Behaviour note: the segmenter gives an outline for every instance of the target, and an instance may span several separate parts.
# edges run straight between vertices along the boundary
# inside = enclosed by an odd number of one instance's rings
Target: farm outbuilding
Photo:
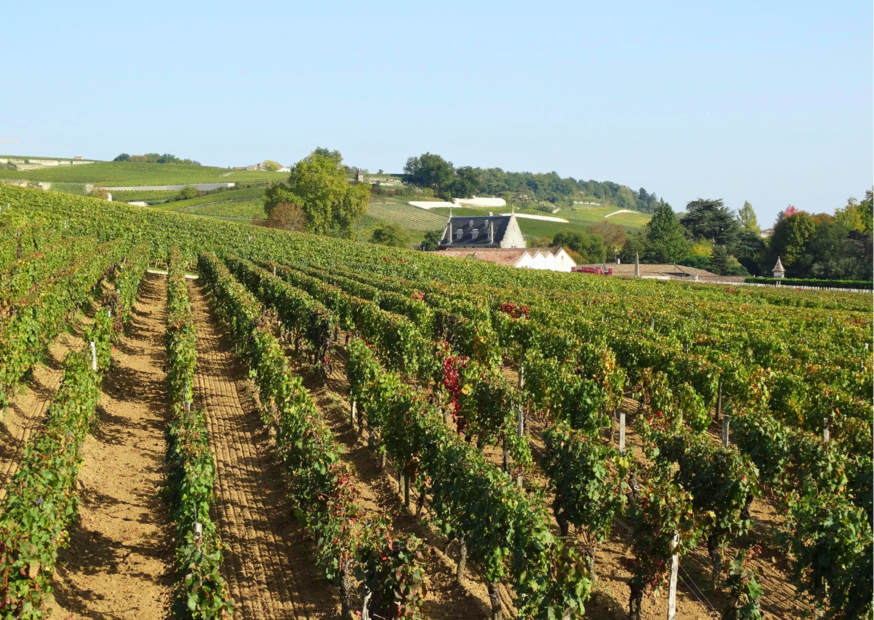
[[[471,258],[511,267],[570,272],[576,264],[563,248],[559,247],[552,248],[481,248],[465,250],[445,249],[440,250],[435,254],[460,258]]]

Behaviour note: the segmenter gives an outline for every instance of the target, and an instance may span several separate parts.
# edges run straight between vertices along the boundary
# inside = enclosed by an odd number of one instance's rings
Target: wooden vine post
[[[624,456],[625,452],[626,426],[626,415],[624,411],[620,409],[619,416],[619,451],[620,455]]]
[[[722,413],[722,407],[723,397],[722,397],[723,379],[722,374],[720,373],[717,390],[716,418],[717,421]]]
[[[97,363],[96,346],[94,341],[90,341],[90,350],[92,359],[91,360],[91,367],[92,371],[97,371]]]
[[[671,567],[669,587],[669,594],[668,605],[667,620],[676,620],[676,601],[677,581],[679,557],[675,552],[671,557]],[[679,542],[679,534],[675,532],[672,542],[672,549],[676,548]]]
[[[517,418],[518,426],[518,437],[523,438],[525,433],[524,426],[524,413],[522,400],[520,399]],[[524,365],[520,363],[518,385],[519,390],[521,394],[524,384]],[[523,477],[521,473],[519,473],[517,479],[517,485],[521,488],[523,485]]]
[[[724,414],[722,420],[723,421],[722,428],[722,435],[723,447],[728,447],[729,443],[729,436],[730,418],[730,414]]]
[[[823,429],[823,443],[828,444],[830,440],[830,418],[826,417],[822,419],[824,420]]]

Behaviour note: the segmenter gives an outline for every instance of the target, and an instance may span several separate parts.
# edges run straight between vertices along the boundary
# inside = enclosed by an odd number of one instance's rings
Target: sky
[[[218,166],[246,165],[270,158],[290,165],[318,146],[341,150],[347,164],[399,173],[408,157],[436,152],[456,164],[558,174],[581,179],[608,180],[656,193],[679,211],[694,198],[721,198],[734,210],[750,200],[764,228],[789,204],[810,212],[832,212],[851,196],[861,198],[874,181],[874,80],[871,1],[811,2],[521,2],[509,1],[379,2],[56,2],[4,2],[0,24],[4,54],[0,99],[0,140],[2,154],[110,159],[120,153],[166,152]]]

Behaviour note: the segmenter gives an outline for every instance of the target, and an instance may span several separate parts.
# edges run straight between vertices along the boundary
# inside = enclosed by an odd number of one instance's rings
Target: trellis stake
[[[667,616],[667,620],[676,620],[676,598],[677,584],[678,564],[679,558],[677,553],[674,553],[671,558],[671,567],[669,591],[668,609]],[[679,534],[675,532],[672,542],[672,551],[676,548],[679,542]]]
[[[619,449],[620,455],[624,456],[625,452],[626,426],[626,415],[624,411],[619,411]]]

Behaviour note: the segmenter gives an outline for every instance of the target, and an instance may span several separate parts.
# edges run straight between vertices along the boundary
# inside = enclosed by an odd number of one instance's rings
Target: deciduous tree
[[[405,247],[407,244],[407,234],[397,223],[385,223],[376,227],[372,233],[371,242],[380,245],[395,247]]]
[[[272,185],[265,191],[264,200],[265,212],[269,215],[276,206],[282,203],[297,204],[306,214],[306,228],[310,233],[350,238],[354,236],[353,223],[365,213],[370,197],[370,184],[349,185],[341,160],[315,153],[295,164],[287,182]]]
[[[766,271],[771,268],[779,255],[789,277],[803,274],[803,263],[807,242],[813,235],[816,227],[813,218],[805,212],[799,211],[790,216],[785,216],[775,225],[773,234],[770,240],[770,250],[767,260]]]

